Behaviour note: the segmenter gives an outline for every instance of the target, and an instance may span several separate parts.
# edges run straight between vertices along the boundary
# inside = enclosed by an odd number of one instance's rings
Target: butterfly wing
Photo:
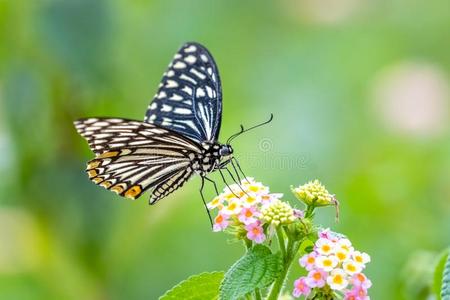
[[[206,141],[217,141],[220,129],[222,110],[222,97],[221,84],[217,66],[213,58],[206,48],[197,43],[186,43],[175,55],[163,77],[158,91],[148,108],[144,121],[170,129],[199,143]]]
[[[90,118],[79,120],[75,122],[76,129],[88,142],[92,150],[96,153],[96,157],[88,162],[86,171],[90,179],[95,183],[122,196],[133,199],[138,199],[147,189],[154,189],[152,194],[151,203],[163,198],[183,185],[193,174],[190,161],[190,156],[198,154],[201,150],[196,143],[170,130],[152,124],[130,120],[114,118]]]

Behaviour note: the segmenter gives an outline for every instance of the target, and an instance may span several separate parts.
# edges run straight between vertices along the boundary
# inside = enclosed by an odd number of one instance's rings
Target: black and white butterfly
[[[93,182],[122,196],[133,199],[140,197],[147,190],[152,190],[149,204],[153,204],[179,188],[196,173],[202,177],[202,190],[205,179],[211,181],[206,175],[211,172],[223,169],[231,162],[238,176],[237,170],[233,163],[233,150],[229,143],[232,139],[246,130],[241,125],[241,131],[234,135],[224,144],[218,143],[222,111],[222,95],[220,79],[217,67],[209,51],[199,43],[186,43],[175,55],[163,77],[158,90],[147,110],[144,122],[119,118],[85,118],[74,122],[76,129],[88,142],[96,157],[88,162],[87,169],[88,176]]]

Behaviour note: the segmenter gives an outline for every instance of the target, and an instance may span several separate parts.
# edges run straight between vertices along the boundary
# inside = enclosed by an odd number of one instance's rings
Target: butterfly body
[[[224,166],[229,163],[232,158],[232,149],[230,145],[228,145],[217,143],[213,143],[203,142],[202,145],[202,153],[193,158],[192,163],[192,167],[195,173],[201,176],[205,176],[210,173]]]

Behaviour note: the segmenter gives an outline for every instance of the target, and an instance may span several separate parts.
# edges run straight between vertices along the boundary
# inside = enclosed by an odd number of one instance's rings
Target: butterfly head
[[[231,156],[233,153],[233,148],[228,144],[224,144],[223,146],[222,144],[219,150],[219,155],[224,158],[225,157]]]

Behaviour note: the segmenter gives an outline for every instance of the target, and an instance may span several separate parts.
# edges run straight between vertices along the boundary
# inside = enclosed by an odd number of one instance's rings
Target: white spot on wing
[[[207,84],[206,89],[207,93],[210,98],[213,98],[213,91]]]
[[[189,71],[198,77],[199,78],[203,80],[207,77],[196,69],[194,68],[193,68]]]
[[[192,89],[190,87],[186,86],[181,90],[183,91],[190,95],[192,95]]]
[[[168,105],[164,104],[163,105],[161,111],[166,112],[170,112],[172,109],[172,107]]]
[[[176,62],[173,66],[173,68],[178,69],[182,69],[186,68],[186,64],[183,62],[180,61]]]
[[[186,114],[190,114],[192,113],[190,109],[182,108],[175,108],[174,111],[174,113],[186,115]]]
[[[161,99],[167,97],[167,96],[166,92],[162,91],[157,95],[158,100],[159,99]]]
[[[181,79],[192,82],[193,84],[197,84],[197,81],[193,79],[194,78],[188,76],[184,74],[183,73],[180,77],[180,79]]]
[[[196,97],[204,97],[205,95],[205,91],[201,88],[197,88],[196,93]]]
[[[206,55],[202,54],[201,53],[200,58],[203,60],[201,61],[208,62],[208,59]]]
[[[195,56],[191,55],[190,55],[186,57],[185,56],[184,61],[185,61],[190,64],[194,64],[196,61],[197,60]]]
[[[174,94],[168,99],[178,101],[180,100],[183,100],[183,97],[177,94]]]
[[[166,84],[166,88],[174,88],[178,87],[178,83],[176,81],[172,80],[167,80]]]
[[[197,51],[197,47],[195,45],[191,45],[183,50],[185,51],[183,52],[190,53]]]

